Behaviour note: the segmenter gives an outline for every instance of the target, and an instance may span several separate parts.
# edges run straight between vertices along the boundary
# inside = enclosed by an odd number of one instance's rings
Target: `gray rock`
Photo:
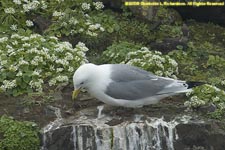
[[[50,128],[43,133],[42,150],[81,150],[85,149],[92,150],[151,150],[180,150],[184,149],[189,150],[224,150],[225,144],[224,142],[225,138],[225,132],[223,128],[225,124],[220,122],[204,121],[198,118],[184,115],[178,115],[175,117],[171,115],[171,118],[153,117],[149,114],[148,108],[143,108],[135,111],[130,109],[126,109],[115,107],[108,107],[104,108],[102,117],[98,119],[98,115],[97,108],[91,108],[83,109],[70,118],[64,119],[60,118],[54,122],[57,124],[51,123],[52,128]],[[154,107],[150,108],[154,110]]]

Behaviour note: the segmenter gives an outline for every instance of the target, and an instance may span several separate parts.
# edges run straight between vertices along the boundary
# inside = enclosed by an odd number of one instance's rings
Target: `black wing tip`
[[[200,86],[207,83],[203,82],[199,82],[193,81],[188,81],[186,82],[188,86],[188,89],[198,86]]]

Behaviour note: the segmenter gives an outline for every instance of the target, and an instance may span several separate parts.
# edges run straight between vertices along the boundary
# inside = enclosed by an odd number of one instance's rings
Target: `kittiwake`
[[[75,99],[82,88],[86,89],[90,94],[99,100],[107,104],[116,106],[131,107],[141,107],[145,105],[153,104],[158,103],[162,99],[169,96],[175,95],[179,93],[184,93],[190,91],[192,87],[194,87],[203,84],[200,82],[188,82],[165,77],[156,76],[154,74],[136,67],[125,64],[109,64],[97,65],[89,63],[81,66],[76,70],[73,77],[74,89],[72,96],[72,99]]]

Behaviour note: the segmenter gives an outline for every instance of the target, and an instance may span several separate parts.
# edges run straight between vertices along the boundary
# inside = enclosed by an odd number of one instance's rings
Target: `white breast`
[[[107,86],[113,81],[110,78],[110,65],[101,65],[96,68],[95,75],[94,75],[95,77],[94,82],[93,82],[89,85],[88,92],[94,97],[103,102],[107,104],[113,105],[117,105],[114,100],[105,94],[104,92],[107,88]]]

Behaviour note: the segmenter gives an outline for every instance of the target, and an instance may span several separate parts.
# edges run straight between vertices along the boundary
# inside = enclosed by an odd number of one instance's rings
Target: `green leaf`
[[[22,75],[24,76],[22,77],[24,82],[28,84],[29,84],[29,83],[31,79],[28,75],[24,74],[26,75]]]
[[[20,94],[17,89],[13,89],[13,92],[12,93],[15,98],[16,96],[20,95]]]

